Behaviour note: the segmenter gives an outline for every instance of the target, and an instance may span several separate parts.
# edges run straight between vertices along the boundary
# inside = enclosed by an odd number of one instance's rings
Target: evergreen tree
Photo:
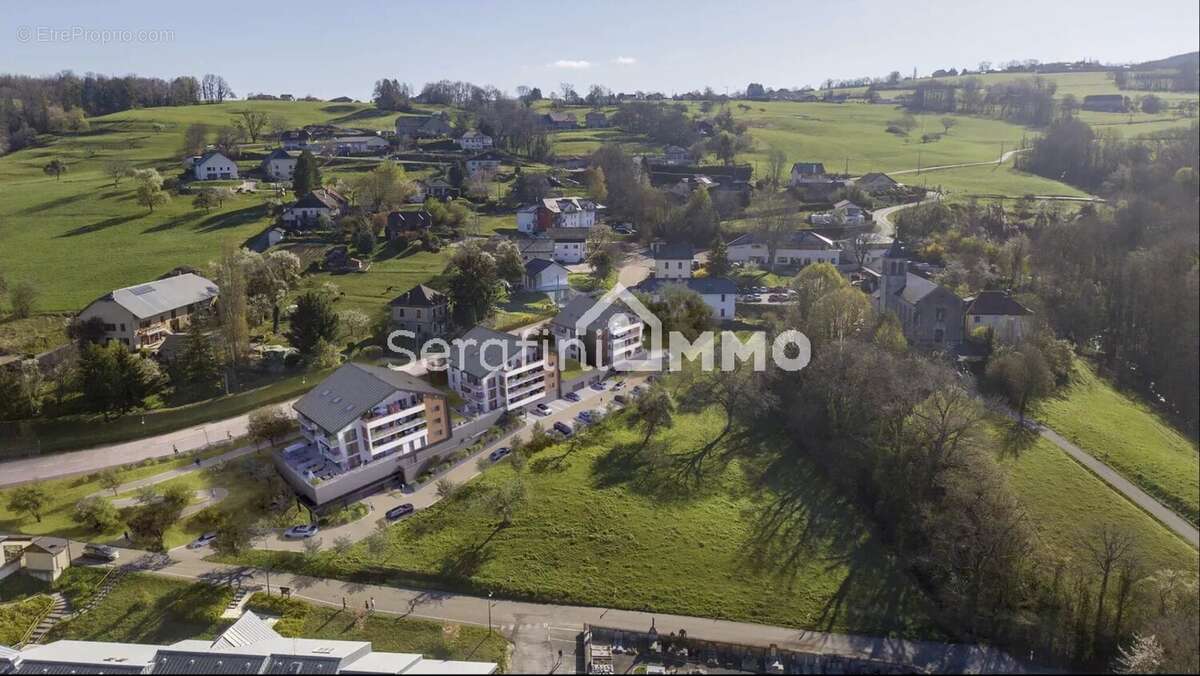
[[[728,256],[728,249],[727,245],[722,237],[719,236],[715,238],[708,260],[707,269],[709,277],[722,277],[728,275],[731,269],[730,262]]]
[[[332,343],[337,339],[339,319],[326,295],[309,291],[297,300],[296,308],[291,317],[291,323],[287,335],[290,343],[300,351],[301,355],[310,360],[317,356],[318,349],[320,342]]]
[[[315,156],[308,150],[304,150],[298,158],[293,175],[293,191],[297,198],[302,197],[310,191],[322,187],[322,177]]]

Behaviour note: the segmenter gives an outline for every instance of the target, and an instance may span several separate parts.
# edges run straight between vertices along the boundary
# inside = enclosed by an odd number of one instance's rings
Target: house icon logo
[[[633,325],[640,324],[643,340],[649,330],[651,341],[649,347],[643,343],[640,355],[632,355],[615,360],[610,366],[616,370],[629,371],[657,372],[662,370],[662,324],[660,319],[652,312],[624,285],[618,283],[594,303],[575,323],[576,336],[590,335],[589,328],[600,319],[606,317],[605,328],[610,332],[619,332]],[[622,305],[634,314],[633,318],[623,310]]]

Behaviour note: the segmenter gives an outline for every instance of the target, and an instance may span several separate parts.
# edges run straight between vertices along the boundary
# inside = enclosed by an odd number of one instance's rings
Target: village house
[[[798,162],[793,164],[790,174],[789,186],[794,187],[798,187],[810,183],[821,183],[828,180],[823,163],[807,162]]]
[[[570,300],[550,322],[550,329],[564,357],[597,368],[610,369],[616,362],[634,357],[643,351],[644,324],[640,317],[622,301],[618,299],[601,309],[593,312],[598,299],[588,295],[581,294]],[[586,315],[586,325],[580,326]]]
[[[737,285],[731,280],[724,277],[708,277],[666,278],[652,277],[642,281],[634,287],[635,291],[649,295],[656,302],[661,301],[666,288],[672,285],[681,285],[699,295],[712,312],[713,318],[719,321],[731,320],[735,317],[736,311]]]
[[[78,322],[97,321],[103,328],[102,342],[116,341],[132,350],[157,350],[168,335],[186,331],[195,314],[209,310],[219,295],[218,287],[211,281],[192,273],[186,273],[134,286],[117,289],[89,304],[78,316]]]
[[[894,314],[900,322],[904,335],[911,345],[923,350],[952,351],[963,342],[964,309],[962,300],[950,290],[910,270],[907,255],[901,243],[896,239],[883,257],[879,286],[873,298],[878,311]]]
[[[195,180],[223,180],[238,179],[238,169],[236,163],[218,151],[211,151],[192,159],[192,170]]]
[[[668,243],[658,240],[651,244],[651,254],[655,263],[654,278],[661,279],[688,279],[692,277],[692,270],[694,258],[694,248],[688,243]]]
[[[585,124],[587,128],[605,128],[609,126],[608,119],[604,112],[600,111],[590,111],[585,114]]]
[[[492,175],[499,171],[502,163],[506,159],[504,154],[496,150],[488,150],[473,156],[466,161],[467,174],[473,177],[479,175]]]
[[[277,181],[288,181],[292,180],[297,162],[301,152],[293,150],[275,149],[264,158],[261,164],[261,170],[268,177]]]
[[[680,165],[687,164],[690,160],[690,152],[685,148],[674,145],[669,145],[664,149],[663,158],[664,162],[669,165]]]
[[[45,582],[53,582],[59,578],[65,570],[71,566],[72,560],[69,542],[64,538],[46,536],[12,535],[0,535],[0,579],[18,571]],[[0,673],[4,673],[1,667]]]
[[[302,129],[284,131],[280,137],[281,146],[283,150],[303,150],[308,148],[313,141],[313,136],[309,131]]]
[[[519,207],[516,212],[516,222],[518,231],[524,233],[529,234],[538,230],[538,215],[542,205],[536,204],[532,204]]]
[[[458,140],[458,144],[463,150],[472,151],[482,151],[493,147],[493,139],[492,137],[477,130],[471,130],[463,134]]]
[[[577,264],[583,262],[587,256],[586,249],[586,235],[576,229],[554,229],[546,231],[545,236],[550,238],[554,242],[553,260],[559,263],[568,264]]]
[[[396,118],[395,129],[397,137],[420,138],[437,138],[449,136],[453,131],[447,115],[442,113],[424,116],[420,115],[401,115]]]
[[[341,156],[354,155],[378,155],[386,153],[391,147],[390,142],[385,138],[378,135],[370,134],[368,135],[336,136],[329,140],[334,145],[336,154]]]
[[[449,352],[448,365],[448,378],[450,386],[466,403],[466,408],[473,413],[486,413],[494,411],[516,411],[544,400],[557,398],[559,390],[559,375],[556,356],[552,350],[544,354],[540,345],[523,345],[520,338],[512,334],[499,332],[477,325],[466,333]]]
[[[880,233],[864,233],[837,242],[840,252],[839,266],[845,271],[857,271],[863,268],[878,270],[882,269],[881,263],[883,256],[891,246],[892,238]]]
[[[775,243],[775,265],[797,268],[802,268],[812,263],[823,262],[839,265],[841,252],[838,246],[830,239],[811,230],[799,230],[789,234]],[[768,265],[770,256],[769,243],[763,236],[757,233],[745,233],[727,244],[728,257],[731,262],[752,263],[762,266]]]
[[[294,203],[283,210],[281,218],[283,222],[294,228],[308,228],[316,226],[319,222],[322,216],[330,220],[336,219],[349,205],[349,201],[331,188],[318,188],[310,191]]]
[[[878,172],[870,172],[856,179],[853,183],[869,194],[874,195],[887,192],[902,185],[884,173]]]
[[[433,218],[431,213],[422,209],[418,211],[391,211],[387,217],[386,234],[388,241],[394,241],[400,238],[404,233],[417,232],[423,232],[433,227]]]
[[[859,225],[869,220],[869,214],[866,209],[848,200],[842,200],[834,204],[833,211],[833,222],[842,224]]]
[[[0,647],[0,674],[197,674],[237,673],[244,674],[404,674],[413,676],[435,674],[483,675],[497,673],[498,665],[490,662],[429,659],[418,653],[394,653],[373,651],[371,642],[282,636],[266,620],[246,610],[239,619],[213,639],[187,639],[164,645],[72,640],[59,640],[44,644],[31,644],[18,651]]]
[[[989,329],[998,342],[1013,344],[1019,343],[1032,333],[1033,311],[1016,301],[1007,291],[988,290],[981,292],[973,298],[964,298],[965,335],[969,336],[981,329]]]
[[[391,325],[398,330],[409,331],[415,334],[414,340],[419,344],[434,338],[445,338],[449,332],[449,300],[446,295],[424,285],[417,285],[393,299],[389,303]]]
[[[433,198],[441,200],[447,200],[456,198],[460,195],[460,190],[441,177],[436,177],[424,181],[418,182],[418,189],[424,192],[427,198]]]
[[[540,229],[557,228],[591,228],[595,226],[599,212],[603,211],[605,207],[589,199],[574,197],[543,198],[537,221]]]
[[[554,130],[570,130],[578,128],[578,121],[574,113],[566,112],[553,111],[542,115],[541,122],[546,128]]]
[[[521,252],[522,262],[527,263],[536,258],[554,259],[555,253],[555,243],[553,239],[543,234],[539,234],[532,237],[513,238]]]
[[[565,297],[569,290],[567,268],[556,262],[542,258],[534,258],[525,264],[522,286],[525,291],[546,293],[557,303]]]

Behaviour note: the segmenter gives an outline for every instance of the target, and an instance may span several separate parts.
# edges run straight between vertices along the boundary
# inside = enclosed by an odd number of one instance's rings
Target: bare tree
[[[249,137],[252,143],[257,143],[259,136],[269,123],[269,117],[266,112],[251,110],[242,110],[235,113],[240,119],[236,120],[235,124],[242,128]]]
[[[1099,642],[1104,628],[1106,599],[1111,576],[1129,557],[1135,545],[1135,539],[1131,533],[1116,530],[1106,525],[1099,530],[1094,539],[1085,543],[1092,562],[1101,575],[1094,630],[1094,642]]]
[[[768,178],[773,188],[777,190],[781,184],[783,175],[786,170],[787,160],[787,156],[783,149],[772,147],[768,154]]]

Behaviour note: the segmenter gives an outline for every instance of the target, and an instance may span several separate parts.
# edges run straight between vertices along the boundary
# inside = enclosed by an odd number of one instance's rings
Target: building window
[[[981,319],[981,317],[980,316],[976,316],[973,318],[973,322],[977,324],[980,323]]]
[[[935,309],[935,321],[944,321],[945,317],[945,308],[940,307]]]

